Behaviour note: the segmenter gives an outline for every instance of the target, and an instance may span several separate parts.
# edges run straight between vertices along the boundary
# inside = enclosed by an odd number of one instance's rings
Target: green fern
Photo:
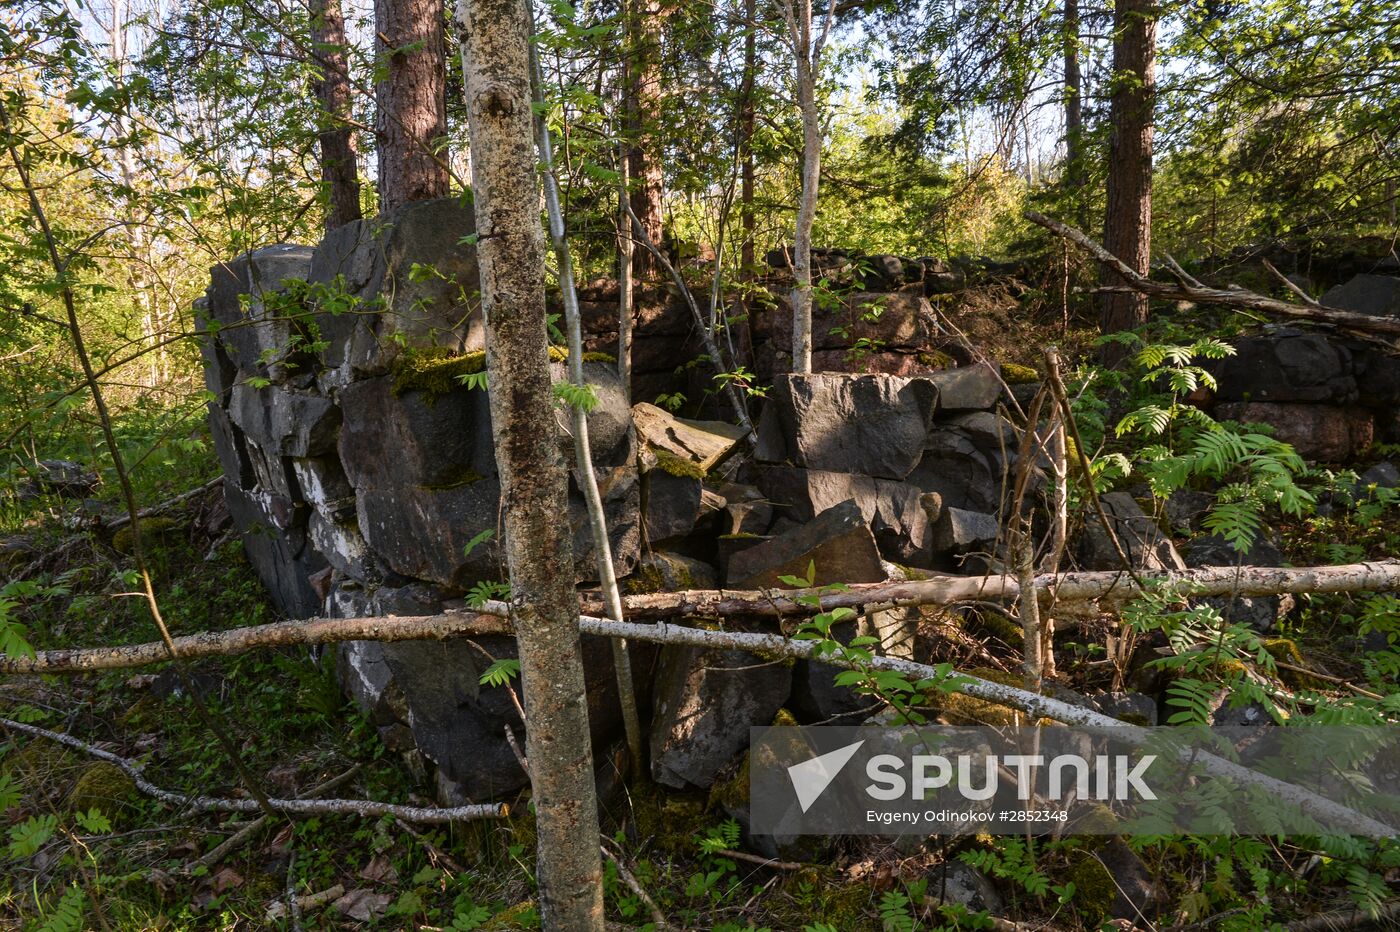
[[[84,908],[86,904],[86,896],[80,887],[70,884],[54,907],[37,928],[37,932],[80,932],[84,927]]]

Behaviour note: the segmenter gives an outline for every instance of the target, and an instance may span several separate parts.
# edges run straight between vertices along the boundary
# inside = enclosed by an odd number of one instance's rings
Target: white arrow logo
[[[787,768],[788,773],[803,813],[807,812],[863,744],[863,740]]]

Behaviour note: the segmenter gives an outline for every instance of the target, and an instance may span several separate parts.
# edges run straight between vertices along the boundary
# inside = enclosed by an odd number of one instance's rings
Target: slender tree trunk
[[[628,38],[625,130],[631,144],[628,155],[631,190],[631,207],[652,242],[663,243],[663,208],[664,186],[660,156],[661,142],[657,134],[661,102],[661,72],[663,41],[663,12],[660,0],[628,0],[626,16]],[[633,256],[635,274],[644,278],[661,272],[650,254],[644,249]]]
[[[1080,25],[1079,0],[1064,0],[1062,29],[1063,33],[1064,109],[1066,159],[1064,177],[1067,187],[1077,191],[1083,184],[1083,144],[1082,75],[1080,63]]]
[[[1156,30],[1154,0],[1117,0],[1114,13],[1114,69],[1111,100],[1111,130],[1104,246],[1142,276],[1150,269]],[[1133,329],[1148,322],[1148,298],[1143,294],[1111,293],[1103,295],[1099,325],[1104,333]],[[1105,272],[1103,280],[1106,285],[1119,285],[1123,282],[1112,270]]]
[[[619,258],[618,280],[619,290],[618,344],[617,361],[618,373],[628,404],[632,404],[632,355],[634,302],[633,287],[634,248],[628,207],[628,160],[626,152],[626,143],[619,145],[619,181],[617,209],[617,231]]]
[[[449,191],[449,176],[445,160],[436,152],[446,133],[445,82],[445,55],[442,0],[376,0],[376,40],[382,77],[376,87],[378,118],[379,206],[382,213],[406,203],[445,196]]]
[[[568,378],[580,391],[588,388],[584,370],[582,326],[571,255],[563,217],[562,200],[554,172],[553,143],[543,112],[543,81],[537,54],[532,54],[533,100],[539,108],[534,118],[551,243],[555,252],[568,344]],[[623,619],[621,596],[615,572],[606,516],[592,461],[587,412],[581,405],[569,405],[575,456],[577,482],[585,500],[593,542],[600,589],[605,599],[610,617],[618,621]],[[613,639],[612,650],[620,705],[633,773],[639,773],[643,763],[642,736],[629,651],[625,639]]]
[[[309,0],[313,46],[322,60],[312,87],[321,107],[319,133],[322,181],[330,201],[325,223],[328,230],[361,218],[360,189],[357,160],[351,128],[346,121],[352,109],[344,18],[340,0]]]
[[[753,149],[753,139],[756,121],[755,89],[757,65],[756,40],[756,0],[745,0],[744,13],[746,28],[744,47],[743,81],[741,89],[740,157],[741,161],[741,210],[742,240],[740,260],[742,280],[750,278],[755,264],[755,235],[756,219],[754,211],[755,185],[755,163]]]
[[[532,117],[529,53],[531,18],[526,0],[459,0],[468,117],[490,400],[503,493],[505,545],[512,593],[510,609],[519,644],[522,683],[528,715],[527,749],[538,830],[538,878],[543,928],[563,932],[600,932],[604,927],[597,810],[569,528],[558,516],[567,514],[567,478],[554,431],[553,396],[548,356],[544,283],[545,262]]]

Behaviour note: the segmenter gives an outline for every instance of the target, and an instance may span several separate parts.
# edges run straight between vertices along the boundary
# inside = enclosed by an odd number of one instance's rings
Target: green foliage
[[[508,685],[520,675],[520,660],[511,658],[494,660],[490,665],[479,677],[479,681],[482,686],[498,687]]]

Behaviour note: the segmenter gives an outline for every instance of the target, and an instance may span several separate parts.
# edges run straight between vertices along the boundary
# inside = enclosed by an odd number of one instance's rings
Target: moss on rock
[[[1276,638],[1262,641],[1261,646],[1276,662],[1285,663],[1293,667],[1305,668],[1308,666],[1295,641],[1287,638]],[[1279,679],[1289,686],[1295,689],[1322,690],[1328,687],[1327,681],[1305,672],[1279,667],[1278,672]]]
[[[656,468],[673,476],[703,480],[705,476],[705,472],[697,463],[665,450],[653,449],[652,451],[656,459]]]
[[[156,516],[138,520],[136,526],[140,532],[143,545],[148,548],[162,547],[174,542],[177,533],[184,525],[175,518]],[[113,535],[112,548],[125,555],[132,554],[135,532],[132,524],[126,524]]]
[[[1001,372],[1003,380],[1009,384],[1028,384],[1040,381],[1040,374],[1032,367],[1014,363],[1001,363]]]
[[[1103,863],[1090,854],[1082,853],[1073,861],[1066,875],[1067,880],[1074,884],[1075,890],[1071,903],[1086,928],[1097,928],[1109,918],[1111,908],[1117,895],[1117,884]]]
[[[111,818],[135,798],[137,791],[134,781],[116,765],[108,762],[95,762],[86,767],[79,776],[70,793],[68,802],[70,811],[84,813],[96,809]]]

